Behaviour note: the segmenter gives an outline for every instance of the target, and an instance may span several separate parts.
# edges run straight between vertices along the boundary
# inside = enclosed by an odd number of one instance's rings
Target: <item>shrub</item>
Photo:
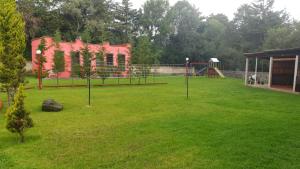
[[[20,142],[24,142],[24,133],[27,128],[32,128],[33,126],[33,122],[30,116],[29,117],[30,113],[29,112],[25,110],[24,103],[24,99],[25,97],[23,93],[24,88],[23,85],[20,85],[14,99],[13,105],[9,107],[6,113],[7,118],[7,122],[6,127],[10,132],[19,134],[20,138]]]

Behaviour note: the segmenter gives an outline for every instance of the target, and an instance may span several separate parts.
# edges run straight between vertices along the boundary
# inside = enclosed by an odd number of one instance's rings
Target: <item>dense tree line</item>
[[[176,64],[184,62],[185,57],[189,57],[193,61],[206,61],[212,57],[217,57],[221,59],[226,69],[242,69],[244,62],[243,52],[252,52],[267,49],[300,47],[300,24],[292,20],[284,10],[280,11],[273,10],[274,0],[255,0],[251,3],[240,6],[236,12],[233,19],[229,20],[227,16],[220,14],[207,16],[203,16],[199,10],[187,1],[178,1],[175,5],[170,6],[168,0],[147,0],[141,8],[137,10],[132,8],[131,0],[123,0],[119,3],[112,0],[17,0],[18,9],[23,15],[26,25],[27,51],[26,55],[30,57],[30,45],[31,39],[45,35],[54,36],[57,31],[61,32],[62,40],[72,41],[78,37],[88,37],[86,41],[94,43],[101,43],[104,41],[108,41],[113,44],[124,43],[133,43],[133,63],[143,62]]]

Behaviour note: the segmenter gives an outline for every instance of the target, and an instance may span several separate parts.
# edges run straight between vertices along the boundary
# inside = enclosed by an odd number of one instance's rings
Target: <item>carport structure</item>
[[[294,92],[300,92],[300,71],[299,64],[300,48],[292,48],[294,49],[269,50],[261,52],[253,53],[245,53],[246,60],[245,77],[245,85],[249,86],[262,87],[283,91]],[[268,76],[267,85],[263,85],[259,83],[258,74],[258,63],[261,59],[269,62],[268,66],[269,68]],[[252,64],[255,66],[254,75],[250,76],[249,68],[250,64],[248,63],[252,60],[256,61]],[[250,79],[254,79],[254,83],[249,80]]]

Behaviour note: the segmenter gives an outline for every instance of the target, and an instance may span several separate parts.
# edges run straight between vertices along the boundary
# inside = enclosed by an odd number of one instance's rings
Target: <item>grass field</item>
[[[35,123],[35,127],[27,131],[24,144],[19,144],[16,135],[11,134],[4,128],[5,124],[4,115],[0,114],[0,169],[7,169],[51,169],[90,169],[103,168],[124,169],[159,168],[166,169],[173,168],[242,169],[262,168],[267,169],[300,169],[300,96],[296,95],[244,87],[242,80],[194,78],[190,80],[191,100],[186,100],[184,78],[170,78],[164,80],[168,85],[146,86],[96,87],[92,88],[92,106],[87,108],[87,88],[59,88],[45,89],[41,91],[34,89],[26,91],[26,105]],[[57,113],[49,113],[41,112],[41,104],[43,100],[51,97],[64,104],[65,111]],[[2,93],[1,97],[6,98]]]

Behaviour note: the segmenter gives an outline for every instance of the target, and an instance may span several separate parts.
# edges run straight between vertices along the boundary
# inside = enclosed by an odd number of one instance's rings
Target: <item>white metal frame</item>
[[[295,66],[294,75],[293,88],[293,92],[296,92],[297,79],[298,71],[299,57],[297,54],[295,61]]]
[[[270,57],[269,71],[269,76],[268,87],[271,88],[272,82],[272,77],[273,63],[273,57]]]
[[[245,85],[248,85],[248,72],[249,62],[249,58],[246,58],[245,72]]]
[[[255,71],[255,85],[257,85],[257,77],[258,63],[258,58],[256,57]]]

